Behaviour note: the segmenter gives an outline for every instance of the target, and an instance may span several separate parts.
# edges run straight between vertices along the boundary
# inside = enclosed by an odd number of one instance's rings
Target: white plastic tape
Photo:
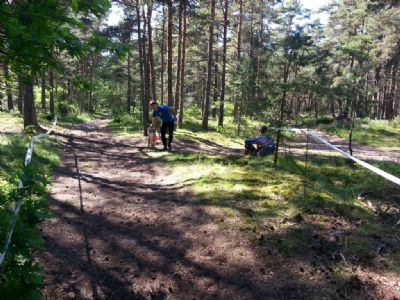
[[[319,136],[314,132],[307,129],[291,128],[281,128],[282,131],[289,131],[297,133],[303,133],[310,136],[315,140],[322,143],[336,151],[340,153],[344,156],[350,159],[359,164],[365,168],[386,179],[387,180],[392,182],[400,186],[400,178],[397,177],[380,169],[369,164],[353,156],[346,152]],[[278,130],[278,128],[270,128],[273,129]]]
[[[13,232],[22,203],[19,199],[15,204],[13,210],[13,216],[10,222],[10,230],[8,231],[3,249],[0,255],[0,267],[4,260],[10,244]],[[26,166],[30,164],[32,160],[33,148],[34,142],[39,139],[48,135],[53,131],[57,123],[57,117],[55,117],[53,121],[52,127],[45,133],[39,134],[33,137],[30,142],[26,154],[24,164]],[[18,190],[22,190],[24,186],[20,179],[18,186]]]
[[[344,156],[350,159],[380,176],[400,186],[400,178],[397,177],[380,169],[369,164],[359,159],[340,149],[327,141],[320,137],[314,132],[309,132],[309,135],[316,140],[339,152],[340,153]]]

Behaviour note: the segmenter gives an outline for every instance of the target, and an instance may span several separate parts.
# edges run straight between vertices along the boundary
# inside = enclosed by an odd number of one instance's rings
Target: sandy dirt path
[[[106,120],[97,120],[58,134],[63,144],[63,157],[55,176],[49,200],[54,216],[40,225],[45,241],[45,249],[35,254],[36,260],[45,268],[45,285],[41,292],[46,299],[310,299],[310,295],[317,295],[321,288],[320,282],[305,283],[287,266],[271,252],[261,254],[254,245],[238,231],[227,225],[223,215],[199,204],[188,191],[178,185],[163,182],[168,173],[154,158],[147,157],[144,138],[132,139],[112,136],[105,128]]]

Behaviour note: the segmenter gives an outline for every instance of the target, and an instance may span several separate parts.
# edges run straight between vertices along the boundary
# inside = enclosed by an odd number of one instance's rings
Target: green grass
[[[112,120],[107,124],[107,128],[113,133],[118,135],[130,137],[140,136],[143,134],[143,130],[141,124],[141,119],[139,115],[137,114],[133,115],[125,114],[121,114],[117,116],[114,116]]]
[[[69,127],[74,125],[83,123],[88,122],[97,118],[101,116],[101,114],[91,114],[87,113],[77,114],[71,114],[73,113],[64,116],[61,116],[57,115],[57,126],[60,127]],[[47,114],[39,113],[38,112],[39,125],[43,125],[49,127],[51,126],[53,119],[52,115]]]
[[[341,157],[329,157],[310,154],[307,173],[307,183],[304,184],[304,159],[281,154],[278,169],[273,169],[273,157],[259,158],[244,158],[239,156],[213,155],[184,151],[169,153],[147,150],[143,154],[163,162],[169,170],[168,182],[187,186],[193,194],[192,204],[202,206],[211,211],[218,210],[225,216],[226,224],[246,233],[250,239],[260,244],[273,247],[282,255],[289,258],[303,256],[304,261],[309,261],[315,255],[325,255],[321,260],[338,270],[347,269],[341,257],[332,260],[339,247],[350,264],[362,264],[372,269],[376,267],[373,254],[383,241],[392,247],[388,254],[379,258],[385,266],[385,271],[400,274],[400,264],[395,249],[399,246],[393,235],[393,227],[398,220],[395,215],[381,215],[373,208],[381,205],[385,194],[378,194],[373,197],[357,197],[362,191],[391,187],[382,178],[358,166],[351,166]],[[184,127],[176,132],[177,139],[188,143],[213,142],[226,147],[242,147],[244,138],[255,135],[256,127],[261,123],[245,119],[245,131],[238,137],[233,119],[227,116],[224,128],[218,127],[216,120],[211,119],[208,132],[201,130],[201,119],[197,108],[186,110]],[[360,124],[355,131],[355,142],[364,139],[357,131],[370,134],[376,131],[381,133],[380,137],[372,137],[377,143],[398,145],[397,136],[398,121],[390,123],[372,121],[366,124]],[[114,121],[115,132],[121,134],[140,134],[140,125],[138,119],[132,118],[125,120]],[[376,166],[385,170],[396,176],[400,176],[400,166],[387,162],[371,162]],[[327,120],[322,120],[318,125],[331,133],[340,132],[338,125]],[[339,230],[341,236],[335,242],[329,239],[330,233]],[[264,236],[265,243],[260,241],[260,236]],[[397,205],[393,197],[391,205]],[[373,140],[363,140],[368,144]]]
[[[237,132],[237,125],[231,116],[233,108],[232,104],[226,103],[226,114],[223,127],[219,126],[216,119],[210,118],[209,122],[208,131],[202,130],[201,110],[197,107],[192,107],[185,109],[184,120],[184,124],[182,128],[178,128],[175,133],[176,138],[184,142],[191,143],[196,143],[204,141],[209,141],[223,146],[237,148],[242,147],[244,139],[258,135],[257,127],[264,124],[269,125],[269,124],[243,117],[241,123],[241,128],[239,136]],[[143,130],[141,124],[141,116],[138,114],[131,115],[125,114],[118,114],[107,124],[107,128],[111,130],[114,134],[131,137],[143,135]],[[269,131],[268,134],[275,135],[275,131]]]
[[[371,254],[380,244],[372,236],[380,235],[383,240],[388,239],[392,243],[393,225],[398,221],[394,216],[385,217],[385,221],[367,205],[366,200],[356,196],[363,191],[389,185],[383,179],[360,167],[351,167],[343,158],[326,158],[311,155],[308,166],[306,191],[304,195],[304,161],[295,157],[281,155],[278,169],[273,169],[273,157],[259,158],[245,158],[237,156],[211,155],[189,152],[168,153],[148,151],[147,155],[154,157],[163,162],[169,169],[169,181],[187,186],[195,196],[192,204],[220,210],[227,220],[240,219],[240,224],[233,225],[238,229],[247,233],[250,239],[257,241],[261,233],[268,238],[269,243],[283,255],[289,257],[296,256],[300,253],[307,255],[313,252],[314,236],[316,232],[325,233],[338,221],[345,223],[363,222],[359,225],[345,231],[348,238],[345,253],[346,257],[358,257],[363,263],[373,265]],[[395,250],[392,255],[386,256],[382,259],[388,263],[388,271],[399,272],[400,263],[394,262],[397,258]],[[378,163],[377,166],[389,170],[395,175],[400,176],[400,167],[387,163]],[[327,241],[325,247],[330,251],[334,251],[338,246]],[[298,214],[308,221],[299,223],[295,220]],[[380,197],[367,200],[379,206]],[[274,231],[265,233],[265,226],[274,226]]]
[[[395,147],[400,147],[400,117],[392,121],[379,120],[361,120],[357,122],[353,132],[353,141],[365,145],[388,148]],[[329,124],[320,125],[321,129],[335,135],[347,140],[349,136],[349,132],[350,128],[348,124],[336,121]]]
[[[0,132],[18,132],[22,131],[23,125],[23,120],[19,113],[15,112],[10,113],[6,112],[0,112]]]
[[[60,158],[61,153],[56,139],[49,137],[38,140],[34,145],[34,152],[31,165],[27,168],[22,168],[27,148],[32,133],[30,129],[30,133],[10,133],[0,135],[0,248],[4,245],[6,234],[9,229],[9,221],[13,204],[17,197],[17,190],[18,182],[21,175],[28,187],[32,186],[32,196],[24,198],[23,203],[14,232],[11,244],[0,274],[0,294],[7,299],[37,299],[39,294],[35,291],[42,285],[41,270],[32,260],[32,250],[42,246],[41,236],[35,231],[35,225],[42,219],[49,215],[46,206],[46,185],[51,181],[52,173]],[[16,114],[0,113],[0,128],[8,133],[10,129],[22,128],[22,119]]]

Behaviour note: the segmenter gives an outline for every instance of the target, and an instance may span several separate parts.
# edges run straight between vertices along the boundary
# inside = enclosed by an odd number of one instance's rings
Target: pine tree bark
[[[9,82],[9,76],[10,76],[9,72],[9,68],[6,62],[5,61],[3,65],[4,71],[5,83],[6,87],[7,99],[7,107],[9,111],[13,110],[14,108],[12,93],[11,86]]]
[[[46,108],[46,77],[45,73],[44,73],[41,78],[41,107],[44,111]]]
[[[164,56],[165,50],[164,52],[165,48],[165,7],[163,7],[162,26],[162,33],[161,52],[161,103],[165,102],[164,101],[164,82],[165,64],[165,54]]]
[[[390,85],[389,96],[387,100],[386,115],[386,119],[391,120],[395,117],[394,114],[395,94],[396,81],[397,73],[397,68],[398,62],[394,61],[391,67]]]
[[[166,3],[168,3],[168,14],[167,35],[167,74],[168,78],[167,85],[167,97],[168,97],[167,101],[169,106],[173,106],[174,104],[173,93],[173,68],[172,64],[173,48],[172,40],[173,28],[173,12],[172,1],[170,0]]]
[[[88,69],[89,75],[90,88],[89,93],[89,113],[93,113],[94,112],[93,103],[93,93],[92,89],[93,83],[93,56],[90,56],[89,59],[89,71]],[[56,90],[57,92],[57,87]]]
[[[213,94],[213,98],[212,111],[211,109],[212,114],[212,118],[215,119],[217,118],[217,112],[219,93],[219,87],[218,78],[219,74],[218,65],[218,61],[219,57],[218,56],[218,52],[215,52],[214,70],[213,75],[214,75]]]
[[[147,122],[148,116],[144,114],[143,107],[144,107],[144,103],[146,100],[144,96],[144,76],[143,71],[144,73],[143,62],[143,53],[142,42],[141,25],[141,21],[139,4],[139,0],[137,0],[136,3],[137,24],[138,42],[139,61],[139,65],[140,71],[139,69],[140,77],[140,101],[142,109],[142,120],[143,132],[146,137],[147,135]]]
[[[49,103],[50,113],[53,117],[55,114],[54,95],[54,72],[51,68],[49,72],[49,78],[50,94]],[[81,101],[82,103],[82,98]]]
[[[283,126],[284,118],[284,111],[286,100],[287,93],[287,89],[285,86],[284,89],[281,100],[280,107],[279,127],[277,133],[276,147],[275,151],[274,160],[274,167],[278,166],[277,165],[278,159],[278,154],[281,138],[281,127]],[[289,56],[289,60],[285,63],[283,80],[284,86],[288,81],[288,76],[292,61],[292,52]]]
[[[208,62],[207,66],[208,68],[207,73],[206,94],[204,102],[204,111],[202,123],[202,129],[204,130],[208,130],[209,112],[210,102],[210,98],[212,79],[213,54],[213,42],[214,32],[215,10],[215,0],[211,0],[210,15],[209,37],[208,54]]]
[[[127,82],[127,111],[129,115],[131,112],[132,101],[130,100],[132,99],[131,84],[132,79],[131,76],[131,53],[129,49],[128,53],[127,62],[127,71],[128,75]]]
[[[34,101],[33,82],[33,78],[28,78],[30,79],[25,80],[24,87],[25,91],[24,96],[24,127],[31,126],[29,125],[38,126],[37,121],[35,105]]]
[[[147,7],[147,12],[148,42],[148,61],[150,68],[149,67],[151,82],[151,99],[155,101],[157,100],[156,87],[156,77],[154,65],[153,47],[152,34],[152,27],[151,23],[152,15],[152,4],[150,1]]]
[[[237,68],[236,70],[238,76],[240,72],[241,58],[241,53],[242,33],[243,11],[243,1],[239,0],[239,19],[238,30],[237,61]],[[235,105],[236,111],[235,117],[237,120],[237,134],[239,135],[241,128],[241,121],[243,101],[243,91],[241,91],[239,95],[240,99],[239,101],[237,100]]]
[[[264,29],[264,13],[261,8],[260,16],[259,21],[259,32],[258,43],[257,52],[256,81],[256,97],[257,101],[262,101],[262,96],[260,84],[260,76],[261,78],[260,72],[262,63],[261,59],[262,57],[262,53]]]
[[[178,29],[178,40],[177,59],[176,80],[175,92],[174,107],[176,111],[177,111],[179,107],[180,95],[180,82],[181,76],[180,78],[181,64],[181,59],[182,53],[181,55],[182,47],[182,25],[183,5],[183,1],[186,1],[184,0],[180,0],[179,3],[178,24],[179,22]]]
[[[224,0],[224,7],[223,11],[224,17],[223,41],[223,55],[222,59],[223,59],[222,63],[221,94],[220,99],[219,116],[218,125],[223,127],[224,123],[224,109],[225,95],[226,73],[226,67],[227,45],[227,41],[228,13],[228,0]]]
[[[142,12],[144,24],[143,23],[143,28],[142,45],[143,49],[142,51],[144,63],[144,100],[142,103],[143,124],[144,128],[144,135],[147,136],[147,131],[149,112],[149,99],[151,94],[150,81],[150,64],[146,51],[146,43],[145,43],[147,35],[146,36],[147,21],[144,8],[143,8]]]
[[[184,92],[185,74],[186,52],[186,40],[187,22],[186,5],[186,1],[184,1],[183,6],[183,22],[182,43],[182,56],[181,60],[180,85],[180,92],[179,111],[178,126],[182,128],[183,122],[184,99]]]
[[[18,109],[21,114],[23,113],[23,107],[25,95],[25,91],[26,92],[22,77],[20,76],[18,76]]]

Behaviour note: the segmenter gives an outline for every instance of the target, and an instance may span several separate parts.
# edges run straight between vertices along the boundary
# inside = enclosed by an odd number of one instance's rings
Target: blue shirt
[[[263,145],[264,146],[271,147],[271,148],[275,147],[274,141],[273,141],[272,137],[263,135],[259,135],[259,136],[253,138],[247,139],[246,138],[245,143],[258,143]]]
[[[153,109],[153,113],[152,116],[155,117],[160,117],[162,121],[162,122],[169,123],[174,121],[174,117],[172,113],[170,112],[169,107],[168,105],[159,105],[158,107],[158,111],[154,111]]]

